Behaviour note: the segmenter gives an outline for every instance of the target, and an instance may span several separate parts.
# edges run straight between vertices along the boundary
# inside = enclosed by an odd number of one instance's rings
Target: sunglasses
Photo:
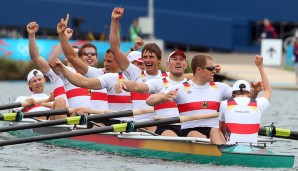
[[[209,66],[207,67],[201,67],[199,68],[206,69],[207,69],[207,70],[212,72],[217,68],[214,66]]]
[[[88,56],[90,54],[92,56],[96,56],[98,54],[95,52],[83,52],[84,57],[85,56]]]

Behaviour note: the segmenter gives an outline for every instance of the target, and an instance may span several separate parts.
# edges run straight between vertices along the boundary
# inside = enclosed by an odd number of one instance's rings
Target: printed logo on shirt
[[[163,80],[163,86],[166,87],[170,84],[169,83],[167,79],[165,78],[161,79]]]
[[[124,81],[124,77],[122,72],[119,72],[118,75],[119,75],[118,82],[120,82]]]
[[[208,107],[208,102],[202,102],[202,108],[205,109]]]
[[[212,88],[217,89],[218,89],[218,88],[214,82],[211,82],[209,83]]]
[[[185,85],[184,86],[184,90],[186,91],[190,89],[192,87],[190,85],[187,81],[181,84]]]

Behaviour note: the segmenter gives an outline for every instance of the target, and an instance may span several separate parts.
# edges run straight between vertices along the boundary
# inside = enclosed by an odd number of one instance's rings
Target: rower
[[[17,111],[19,111],[18,110],[26,112],[42,111],[51,110],[51,108],[55,109],[64,108],[66,107],[66,103],[65,98],[59,97],[56,96],[54,103],[48,104],[49,103],[35,104],[35,100],[49,99],[50,98],[48,95],[44,94],[44,88],[46,81],[45,77],[44,76],[41,71],[34,69],[28,74],[27,79],[28,87],[32,93],[33,94],[27,97],[25,96],[21,96],[16,99],[16,102],[22,102],[26,100],[31,104],[31,105],[24,107],[13,109]],[[38,117],[38,119],[48,120],[47,119],[46,117]],[[51,119],[55,119],[57,118],[51,117]],[[55,90],[54,93],[55,95]]]
[[[263,58],[257,54],[254,60],[259,70],[261,77],[263,85],[264,91],[261,97],[254,99],[250,97],[250,86],[248,82],[244,80],[239,80],[235,82],[232,88],[233,92],[233,97],[228,100],[221,102],[220,108],[219,123],[219,128],[222,132],[222,134],[218,134],[217,136],[222,138],[217,141],[213,141],[212,143],[217,144],[234,143],[238,142],[253,143],[257,143],[258,132],[260,127],[260,122],[261,116],[264,111],[269,105],[269,101],[272,93],[269,81],[264,70],[263,63]]]

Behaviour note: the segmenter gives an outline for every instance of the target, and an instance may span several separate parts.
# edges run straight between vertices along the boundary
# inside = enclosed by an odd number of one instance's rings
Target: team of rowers
[[[141,38],[136,39],[133,47],[125,53],[120,50],[120,39],[118,33],[119,21],[124,13],[124,8],[114,8],[112,12],[109,40],[110,46],[104,56],[104,68],[97,68],[93,67],[98,62],[97,49],[92,43],[86,43],[80,47],[72,46],[68,41],[72,35],[72,30],[67,27],[69,15],[58,23],[57,28],[60,44],[55,47],[48,61],[41,57],[35,39],[35,34],[39,28],[37,22],[32,22],[27,25],[27,29],[29,37],[29,51],[31,59],[36,65],[39,70],[35,69],[30,72],[27,77],[28,85],[33,94],[29,97],[20,96],[16,101],[20,102],[27,100],[32,105],[18,109],[28,112],[64,108],[82,108],[105,111],[121,111],[154,107],[154,112],[134,116],[103,120],[98,124],[102,126],[131,121],[138,122],[152,120],[155,115],[163,118],[181,116],[187,116],[219,112],[219,117],[185,122],[177,124],[149,127],[145,130],[164,136],[176,136],[210,138],[211,143],[220,144],[240,142],[257,142],[257,137],[260,124],[261,113],[268,107],[271,94],[271,88],[263,67],[263,57],[256,55],[254,61],[263,79],[259,82],[250,84],[244,80],[237,80],[232,87],[222,82],[213,82],[215,73],[220,72],[221,66],[214,63],[212,56],[200,52],[192,58],[191,63],[192,74],[183,74],[187,66],[187,57],[183,51],[175,50],[168,56],[166,62],[169,72],[159,70],[162,54],[160,47],[154,43],[145,44]],[[50,97],[54,101],[50,103],[35,104],[35,100],[50,98],[44,94],[45,75],[48,77],[54,90]],[[63,52],[66,57],[66,67],[59,58]],[[38,118],[41,119],[58,119],[68,117],[61,115],[48,118]],[[257,98],[258,93],[263,90],[261,97]]]

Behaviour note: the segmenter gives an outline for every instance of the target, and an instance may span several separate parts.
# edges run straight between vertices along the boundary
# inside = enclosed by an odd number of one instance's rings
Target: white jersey
[[[192,82],[193,81],[189,81],[182,84],[170,86],[167,90],[163,92],[167,93],[172,90],[178,89],[178,93],[177,97],[173,99],[176,103],[181,116],[189,116],[193,115],[202,114],[214,113],[218,111],[220,104],[223,99],[228,99],[232,96],[232,91],[231,87],[226,84],[218,82],[209,82],[204,85],[198,85]],[[192,121],[185,122],[181,123],[181,129],[193,128],[198,127],[218,127],[218,118],[211,118],[209,119],[204,119]]]
[[[132,105],[131,101],[130,92],[122,91],[122,93],[121,94],[117,94],[114,89],[114,88],[118,81],[122,81],[127,78],[120,72],[121,73],[108,73],[103,75],[97,78],[100,80],[102,88],[106,88],[108,96],[107,98],[108,100],[109,109],[115,111],[121,111],[128,110],[132,110]],[[132,120],[132,117],[124,117],[126,118],[121,118],[121,120]]]
[[[63,98],[65,100],[66,104],[67,107],[69,105],[68,102],[68,101],[64,87],[64,84],[60,77],[55,73],[54,72],[51,68],[47,73],[44,74],[49,78],[49,79],[51,83],[52,87],[53,85],[54,90],[53,92],[55,100],[57,98]]]
[[[107,91],[104,87],[103,89],[97,90],[91,90],[91,100],[90,98],[91,109],[98,110],[109,110]],[[102,70],[97,68],[88,66],[88,70],[85,76],[85,77],[92,78],[96,78],[100,76],[105,74]]]
[[[84,88],[78,87],[69,82],[63,75],[59,75],[59,76],[62,80],[64,83],[64,85],[65,89],[69,104],[69,107],[74,108],[78,108],[82,107],[85,108],[89,108],[91,107],[90,102],[90,97],[91,91],[88,91],[90,90]],[[67,70],[68,68],[71,72],[79,74],[72,68],[67,66]]]
[[[164,78],[162,79],[151,79],[145,82],[149,88],[149,93],[154,94],[158,93],[168,88],[169,86],[183,83],[184,82],[188,80],[186,79],[185,79],[182,81],[174,81],[168,78]],[[179,113],[178,109],[175,102],[173,101],[169,102],[168,102],[157,105],[154,106],[155,114],[158,116],[167,118],[168,117],[173,117],[180,116]]]
[[[261,113],[269,106],[269,102],[266,98],[262,97],[255,100],[247,97],[235,97],[237,98],[232,98],[228,100],[221,102],[219,120],[225,123],[227,131],[228,142],[233,143],[240,142],[253,143],[257,143],[258,132],[260,127]]]
[[[130,64],[126,70],[127,71],[123,71],[123,73],[127,78],[128,80],[132,80],[138,82],[144,82],[151,79],[160,79],[165,78],[170,74],[167,72],[161,71],[159,70],[157,75],[150,75],[140,69],[134,65],[132,64]],[[131,97],[133,105],[133,109],[145,109],[151,107],[146,104],[146,99],[151,95],[149,94],[143,94],[135,92],[131,92]],[[137,122],[149,120],[152,120],[154,113],[147,113],[149,114],[144,114],[135,116],[134,119],[135,117],[134,121]]]
[[[30,98],[35,100],[39,100],[49,98],[49,96],[43,93],[35,93],[37,94],[33,94],[30,96],[21,96],[17,98],[15,102],[22,102]],[[28,108],[24,111],[26,112],[31,112],[40,111],[44,111],[51,110],[51,108],[46,107],[40,105],[42,104],[37,104],[33,106],[34,107]],[[23,108],[17,108],[16,109],[20,110]]]

